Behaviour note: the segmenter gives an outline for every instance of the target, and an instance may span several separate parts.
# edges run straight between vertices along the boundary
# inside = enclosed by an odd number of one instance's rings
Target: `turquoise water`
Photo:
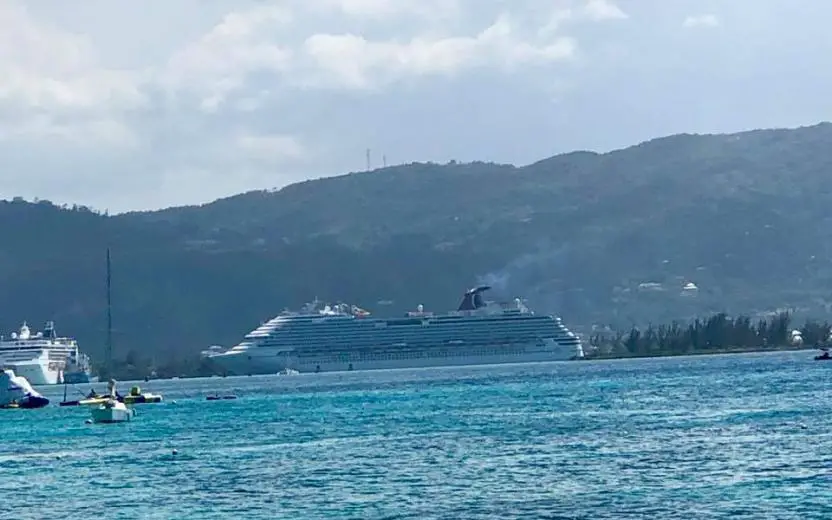
[[[167,381],[153,381],[141,386],[165,394],[165,404],[140,406],[134,423],[110,425],[85,425],[88,411],[79,407],[0,411],[0,518],[160,518],[164,519],[259,518],[465,519],[494,518],[778,518],[832,518],[832,363],[812,362],[812,352],[332,374]],[[237,401],[205,402],[204,396],[215,391],[240,395]],[[60,402],[62,389],[50,388],[46,396]]]

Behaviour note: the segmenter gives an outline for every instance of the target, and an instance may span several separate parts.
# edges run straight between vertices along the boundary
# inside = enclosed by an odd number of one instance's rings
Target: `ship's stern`
[[[48,365],[37,360],[11,364],[10,367],[16,374],[23,377],[33,385],[55,385],[60,383],[60,371],[50,369]]]

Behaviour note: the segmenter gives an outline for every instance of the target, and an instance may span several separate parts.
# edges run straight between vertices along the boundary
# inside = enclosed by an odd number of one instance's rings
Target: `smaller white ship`
[[[32,385],[53,385],[65,382],[72,384],[89,381],[90,368],[88,358],[80,352],[76,339],[69,337],[59,337],[56,333],[54,322],[48,321],[42,332],[33,332],[25,321],[17,332],[10,333],[10,337],[0,336],[0,368],[12,369],[18,376],[25,377]],[[69,375],[69,379],[65,380],[65,375]]]
[[[97,406],[91,409],[91,415],[93,423],[108,423],[129,422],[135,415],[135,410],[127,407],[124,403],[118,401],[115,389],[115,381],[111,379],[108,385],[109,394],[109,398],[104,401]]]

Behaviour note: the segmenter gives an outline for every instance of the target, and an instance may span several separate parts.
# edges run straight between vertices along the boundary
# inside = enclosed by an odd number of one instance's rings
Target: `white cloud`
[[[455,36],[440,38],[416,37],[406,42],[392,41],[370,41],[355,34],[315,34],[304,42],[304,52],[311,60],[315,85],[354,88],[370,88],[408,77],[428,75],[452,75],[466,69],[490,66],[500,69],[510,69],[532,64],[555,62],[571,58],[577,45],[571,38],[562,37],[534,43],[519,38],[508,16],[502,15],[491,25],[473,36]]]
[[[140,107],[146,101],[136,83],[141,71],[129,71],[107,68],[98,63],[94,47],[88,39],[81,35],[69,33],[49,26],[37,23],[21,5],[4,1],[0,6],[0,103],[46,110],[74,110],[93,111],[117,109],[122,110]]]
[[[45,153],[51,144],[58,148],[78,147],[96,152],[96,147],[105,146],[121,150],[133,150],[139,145],[139,140],[124,118],[128,114],[147,107],[147,99],[141,88],[144,71],[124,70],[104,66],[98,59],[93,43],[83,35],[71,33],[37,21],[22,4],[3,2],[0,6],[0,144],[16,147],[25,142],[43,143]]]
[[[718,17],[712,14],[704,14],[698,15],[687,16],[683,21],[682,25],[687,28],[702,27],[710,28],[719,26],[720,24]]]
[[[550,10],[546,16],[547,22],[538,29],[538,33],[541,37],[545,37],[560,33],[566,29],[569,25],[584,22],[599,22],[619,20],[625,20],[630,17],[616,5],[609,0],[586,0],[577,5],[571,4],[564,4]]]
[[[296,6],[322,14],[335,12],[354,17],[380,20],[385,19],[416,16],[421,17],[447,17],[452,16],[460,12],[457,0],[318,0],[314,1],[298,0]]]
[[[120,121],[111,119],[84,119],[67,121],[41,114],[33,116],[22,121],[0,125],[0,141],[31,140],[49,139],[61,141],[65,144],[83,147],[97,147],[103,145],[113,146],[125,149],[132,149],[139,146],[139,140],[132,130],[127,125]]]
[[[171,92],[188,91],[201,95],[200,106],[207,111],[215,110],[228,93],[243,87],[247,74],[260,71],[279,72],[287,70],[292,59],[292,50],[272,40],[273,33],[288,25],[292,20],[292,12],[281,6],[266,4],[246,11],[229,13],[204,36],[173,54],[159,78],[160,83]]]
[[[236,142],[237,146],[247,155],[252,159],[279,163],[284,162],[288,159],[300,159],[304,157],[306,151],[295,136],[278,134],[266,135],[262,135],[242,134],[237,137]]]
[[[497,70],[512,70],[525,65],[557,62],[571,57],[577,45],[574,39],[551,30],[535,35],[505,11],[472,32],[460,0],[322,0],[310,3],[304,0],[281,0],[250,4],[227,14],[199,38],[172,52],[166,63],[143,70],[123,70],[102,65],[97,56],[95,44],[89,38],[36,22],[21,3],[5,3],[0,9],[0,99],[15,100],[35,108],[118,109],[125,110],[145,107],[154,90],[160,90],[175,103],[185,102],[209,112],[217,110],[232,93],[250,89],[247,80],[250,74],[271,75],[276,86],[306,88],[310,86],[355,88],[387,84],[407,77],[442,74],[451,75],[460,70],[491,67]],[[413,23],[411,36],[395,38],[372,36],[373,31],[332,31],[321,25],[317,31],[304,31],[297,28],[315,27],[314,18],[332,14],[333,9],[348,17],[378,20],[391,17],[406,17]],[[627,16],[607,0],[588,0],[580,12],[594,20]],[[433,22],[442,17],[457,17],[451,28]],[[243,106],[256,106],[248,92]]]
[[[287,26],[293,17],[286,8],[259,7],[249,11],[230,14],[207,34],[172,57],[162,78],[169,91],[180,89],[196,90],[202,94],[201,107],[208,111],[216,110],[229,94],[242,88],[247,75],[253,73],[272,73],[274,83],[282,86],[306,88],[371,88],[411,77],[440,74],[451,75],[461,70],[492,66],[498,69],[509,69],[529,64],[554,62],[567,59],[575,52],[576,42],[571,38],[549,34],[547,38],[528,40],[505,12],[478,32],[463,34],[434,33],[429,29],[408,38],[375,38],[352,32],[315,32],[293,40],[288,36],[281,43],[279,33],[289,33]],[[321,5],[337,5],[349,15],[377,17],[428,12],[432,2],[377,0],[328,0]],[[445,15],[453,12],[446,4]]]
[[[617,5],[608,0],[588,0],[583,9],[584,14],[594,20],[628,19],[627,14],[622,11]]]

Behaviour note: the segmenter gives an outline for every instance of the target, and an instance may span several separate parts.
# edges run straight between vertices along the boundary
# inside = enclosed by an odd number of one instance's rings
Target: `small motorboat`
[[[63,400],[58,405],[62,407],[71,406],[76,406],[80,405],[80,400],[67,400],[67,385],[66,380],[64,384],[64,389]]]
[[[832,356],[830,356],[830,352],[828,350],[824,350],[823,353],[818,355],[814,357],[814,360],[818,361],[819,360],[832,360]]]
[[[0,373],[0,408],[36,409],[44,407],[48,405],[50,401],[37,392],[30,384],[26,378],[17,375],[11,370],[2,370]]]
[[[278,375],[284,376],[289,375],[299,375],[299,371],[287,367],[278,372]]]
[[[162,394],[142,393],[141,389],[137,386],[133,386],[128,394],[119,400],[127,404],[136,404],[159,403],[163,401]]]
[[[135,415],[135,410],[128,408],[125,404],[114,399],[108,399],[97,407],[91,409],[91,415],[93,423],[113,423],[130,421]]]
[[[22,409],[35,409],[42,408],[48,405],[50,401],[46,398],[38,395],[38,396],[27,395],[20,401],[13,403],[15,407]]]
[[[230,400],[237,399],[237,395],[224,395],[222,396],[218,395],[214,395],[212,396],[208,396],[207,395],[206,400],[210,401],[225,400]]]
[[[97,406],[91,409],[91,418],[94,423],[106,423],[129,422],[135,415],[135,410],[126,406],[125,403],[119,401],[116,396],[115,381],[111,379],[108,385],[109,392],[109,396]]]
[[[78,405],[85,406],[99,406],[113,397],[106,395],[101,395],[97,393],[93,388],[84,398],[78,401]],[[114,397],[117,401],[124,402],[124,397],[118,394],[117,390]],[[69,401],[71,403],[73,402]]]

